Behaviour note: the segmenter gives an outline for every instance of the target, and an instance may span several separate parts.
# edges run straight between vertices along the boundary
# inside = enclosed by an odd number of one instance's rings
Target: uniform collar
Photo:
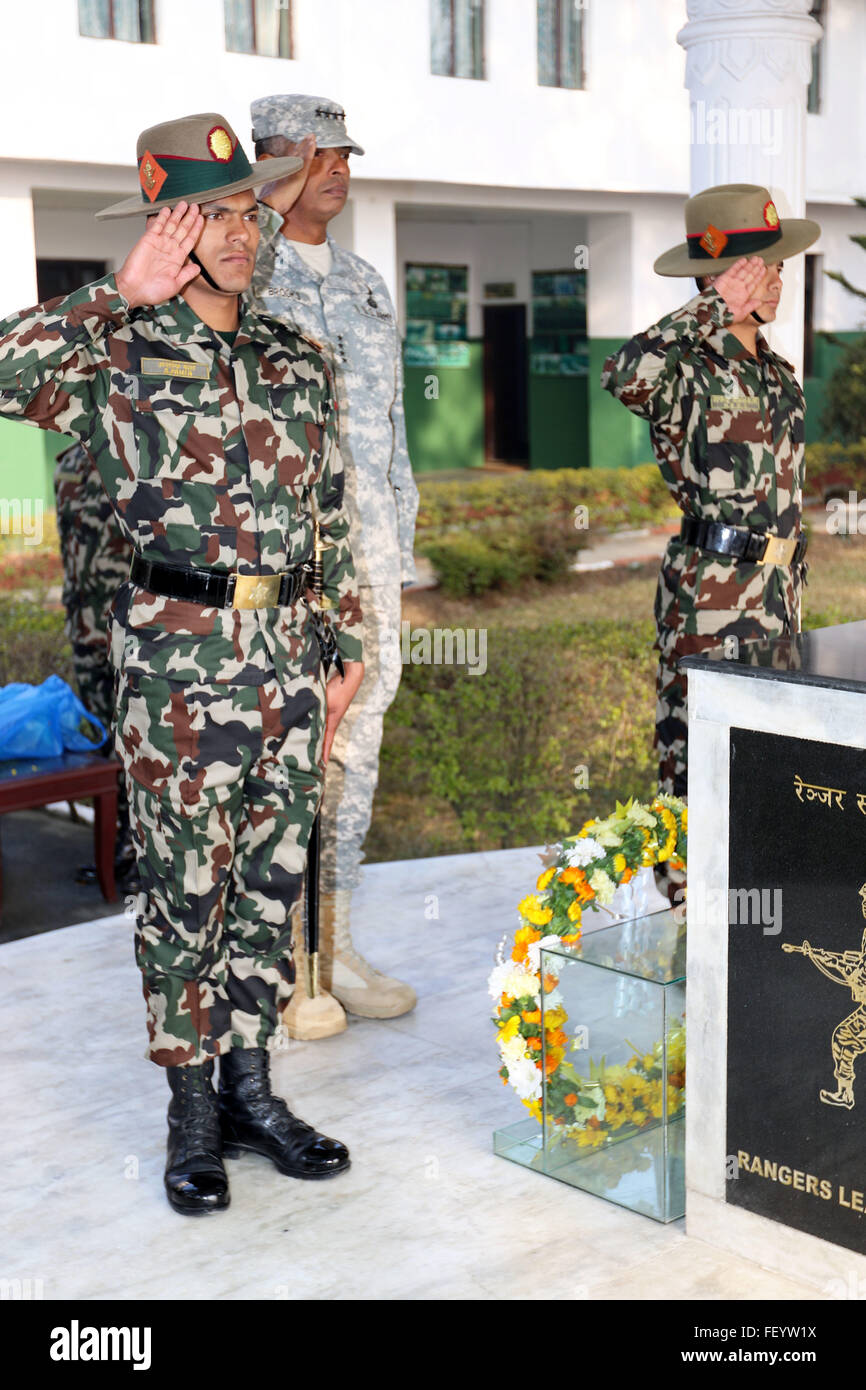
[[[329,280],[336,276],[357,279],[351,256],[334,239],[330,233],[326,231],[326,241],[331,251],[331,266],[325,277],[315,271],[305,262],[289,239],[281,234],[276,243],[275,263],[290,267],[293,274],[318,286],[325,279]]]
[[[757,354],[752,354],[728,328],[717,328],[706,340],[707,345],[720,356],[747,365],[759,366],[763,360],[769,363],[780,364],[793,374],[793,366],[773,352],[759,329],[756,336]]]
[[[180,295],[146,311],[148,317],[155,321],[164,334],[178,344],[200,344],[227,358],[233,350],[217,330],[210,328],[192,309],[184,298]],[[239,295],[239,323],[234,345],[235,349],[243,343],[252,341],[270,343],[276,340],[275,321],[256,309],[252,293],[248,291]]]

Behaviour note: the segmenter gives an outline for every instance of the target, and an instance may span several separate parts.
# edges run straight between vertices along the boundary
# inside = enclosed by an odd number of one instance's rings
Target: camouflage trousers
[[[135,938],[136,960],[142,972],[149,1041],[146,1056],[159,1065],[197,1064],[234,1047],[265,1047],[274,1034],[294,983],[290,913],[301,891],[309,834],[321,798],[325,687],[319,671],[280,683],[274,677],[261,684],[186,684],[146,675],[121,675],[117,703],[117,748],[124,765],[141,884]]]
[[[701,613],[701,625],[712,629],[694,634],[661,627],[655,644],[660,654],[656,680],[656,720],[653,744],[659,762],[658,791],[683,798],[687,798],[687,743],[688,737],[687,674],[677,667],[682,657],[724,647],[727,639],[735,639],[737,644],[783,635],[784,625],[761,609],[751,612]],[[686,874],[666,862],[656,866],[654,872],[657,886],[674,907],[681,903]]]
[[[321,891],[353,890],[360,883],[364,841],[369,830],[378,778],[384,716],[395,697],[402,673],[400,634],[401,612],[401,591],[399,579],[392,584],[358,587],[363,616],[362,637],[364,649],[365,674],[360,688],[337,729],[327,767],[321,819]]]

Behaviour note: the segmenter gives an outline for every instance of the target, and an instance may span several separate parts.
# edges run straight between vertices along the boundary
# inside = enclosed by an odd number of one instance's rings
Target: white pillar
[[[689,21],[676,37],[687,53],[686,84],[690,93],[691,145],[691,187],[693,194],[713,185],[740,182],[768,186],[781,218],[805,216],[806,101],[811,72],[811,49],[823,31],[809,15],[810,0],[687,0]],[[779,315],[768,336],[773,347],[802,371],[804,292],[804,260],[800,255],[785,263],[783,295]]]
[[[353,186],[351,195],[353,216],[353,251],[372,264],[382,277],[396,306],[398,301],[397,286],[396,218],[394,199],[384,194],[368,191],[357,181]]]

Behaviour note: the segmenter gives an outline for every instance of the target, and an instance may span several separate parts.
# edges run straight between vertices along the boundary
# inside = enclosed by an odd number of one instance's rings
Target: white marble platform
[[[413,1014],[386,1023],[353,1019],[345,1034],[315,1043],[292,1042],[274,1063],[277,1086],[304,1118],[349,1143],[353,1169],[331,1182],[305,1183],[280,1176],[267,1161],[251,1155],[229,1164],[233,1203],[226,1212],[194,1221],[172,1212],[161,1188],[168,1089],[160,1070],[144,1060],[144,1013],[129,921],[119,915],[0,946],[0,999],[4,1065],[0,1161],[0,1279],[41,1280],[45,1298],[276,1299],[541,1299],[553,1290],[570,1299],[699,1299],[815,1298],[816,1290],[686,1236],[682,1221],[666,1227],[493,1156],[491,1131],[524,1118],[525,1111],[499,1081],[486,981],[498,939],[515,924],[515,903],[531,888],[539,866],[535,849],[369,866],[357,898],[356,944],[379,966],[413,982],[421,998]],[[438,896],[438,919],[425,916],[432,893]]]

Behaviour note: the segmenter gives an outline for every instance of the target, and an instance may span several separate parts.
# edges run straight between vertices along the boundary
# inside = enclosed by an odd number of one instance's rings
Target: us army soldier
[[[404,419],[401,347],[394,308],[383,279],[373,266],[338,245],[326,228],[347,203],[350,159],[364,151],[347,133],[343,108],[329,99],[300,95],[276,95],[252,102],[251,113],[256,153],[262,160],[304,152],[301,141],[311,136],[316,146],[304,187],[283,220],[268,212],[253,285],[264,308],[322,344],[335,366],[348,512],[364,623],[365,681],[334,741],[323,798],[320,965],[331,1008],[307,1008],[299,984],[285,1019],[293,1037],[324,1037],[346,1027],[343,1010],[370,1018],[389,1018],[408,1012],[417,1000],[411,986],[382,974],[357,953],[351,939],[351,898],[360,881],[363,844],[371,821],[385,714],[396,694],[402,670],[400,654],[401,586],[415,579],[413,548],[418,495],[409,460]]]

